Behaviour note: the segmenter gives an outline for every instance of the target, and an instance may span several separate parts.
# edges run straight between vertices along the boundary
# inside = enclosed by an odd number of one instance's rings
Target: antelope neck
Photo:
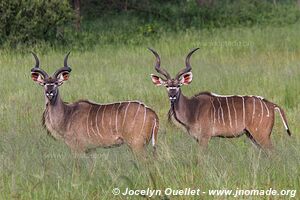
[[[187,97],[182,94],[181,89],[179,89],[178,96],[175,102],[171,104],[171,108],[173,111],[174,116],[175,120],[186,127],[188,126],[186,125],[188,121],[187,117],[188,115],[189,110],[187,108],[187,102],[190,100]]]
[[[48,114],[52,115],[51,116],[51,117],[55,116],[55,118],[60,119],[58,118],[63,118],[64,114],[65,114],[66,106],[65,104],[60,97],[59,92],[59,90],[57,90],[57,94],[55,96],[51,101],[47,100],[46,105],[46,109],[48,110]]]
[[[65,136],[66,129],[68,121],[68,117],[66,116],[68,113],[68,105],[65,104],[62,100],[59,95],[59,92],[51,101],[51,102],[46,100],[46,105],[43,116],[43,121],[44,125],[46,128],[56,140],[57,138],[63,139]]]

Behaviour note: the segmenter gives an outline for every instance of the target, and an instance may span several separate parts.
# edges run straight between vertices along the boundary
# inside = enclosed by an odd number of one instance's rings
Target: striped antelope
[[[160,66],[161,61],[158,53],[151,49],[148,49],[156,56],[156,63],[155,68],[157,72],[164,76],[164,78],[151,74],[152,82],[157,86],[164,85],[167,89],[169,98],[171,103],[171,107],[169,111],[169,118],[183,126],[187,130],[190,135],[194,137],[201,146],[206,147],[211,137],[237,137],[245,133],[257,146],[269,149],[272,147],[270,136],[274,122],[274,113],[276,109],[278,111],[288,134],[291,135],[284,112],[279,106],[259,96],[246,96],[232,95],[228,96],[218,95],[208,92],[202,92],[190,98],[183,95],[180,87],[183,85],[189,85],[192,80],[192,75],[190,61],[191,55],[200,48],[196,48],[189,53],[186,58],[186,67],[178,72],[175,78],[171,78],[170,74]]]
[[[159,124],[158,118],[155,112],[140,102],[136,101],[121,102],[108,104],[98,104],[85,100],[81,100],[74,103],[66,103],[60,98],[58,87],[68,80],[71,69],[67,64],[69,52],[64,59],[64,66],[56,71],[51,77],[43,70],[39,67],[39,60],[36,54],[32,53],[36,62],[35,66],[31,70],[31,74],[32,80],[44,87],[45,99],[45,108],[42,119],[43,125],[47,129],[49,134],[55,138],[63,141],[69,146],[72,151],[77,153],[88,152],[98,147],[112,147],[121,145],[125,143],[131,148],[134,153],[143,152],[145,146],[151,139],[154,150],[156,142]]]

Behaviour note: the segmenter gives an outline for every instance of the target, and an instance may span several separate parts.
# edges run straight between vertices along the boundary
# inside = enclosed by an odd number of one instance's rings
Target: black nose
[[[169,97],[170,101],[173,102],[177,99],[177,98],[176,94],[170,94]]]
[[[54,91],[46,91],[46,96],[50,99],[52,99],[54,95]]]
[[[178,87],[174,86],[173,87],[169,87],[168,89],[168,93],[169,99],[173,104],[175,102],[178,96],[178,90],[179,92]]]

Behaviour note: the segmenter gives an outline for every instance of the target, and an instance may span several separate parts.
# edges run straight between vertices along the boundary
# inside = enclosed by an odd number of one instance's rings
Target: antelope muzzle
[[[168,94],[170,102],[172,103],[176,102],[177,98],[178,100],[179,88],[177,87],[170,87],[166,88],[168,89]]]
[[[46,83],[45,86],[45,96],[51,101],[57,94],[57,85],[56,87],[55,83]]]

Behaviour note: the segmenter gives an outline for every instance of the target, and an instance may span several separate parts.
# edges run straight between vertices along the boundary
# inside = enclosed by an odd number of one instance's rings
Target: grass
[[[157,112],[161,122],[158,146],[158,159],[144,163],[136,161],[126,146],[112,149],[97,149],[96,166],[93,176],[88,174],[87,158],[80,158],[80,168],[75,168],[75,161],[66,145],[47,136],[41,125],[41,115],[43,111],[44,103],[42,88],[31,81],[29,72],[34,63],[32,55],[1,50],[0,55],[1,91],[0,102],[0,132],[1,136],[0,145],[1,160],[0,181],[0,199],[124,199],[124,196],[114,196],[111,191],[118,186],[123,192],[127,186],[132,189],[141,189],[152,188],[163,189],[170,187],[174,189],[199,188],[204,191],[211,189],[295,189],[300,188],[300,138],[299,134],[300,102],[300,43],[299,34],[300,24],[290,26],[274,28],[268,27],[263,28],[219,29],[208,31],[199,31],[191,30],[175,34],[162,35],[158,41],[147,41],[142,46],[118,45],[96,46],[92,51],[72,52],[69,60],[73,70],[69,81],[60,88],[62,98],[70,103],[79,99],[88,99],[101,103],[138,99],[143,101]],[[151,83],[149,74],[154,73],[154,56],[146,49],[149,45],[161,53],[162,65],[174,75],[184,64],[184,57],[191,48],[199,46],[200,50],[192,56],[192,64],[194,77],[192,85],[183,88],[184,95],[191,96],[201,91],[210,91],[222,94],[253,94],[262,96],[282,106],[286,112],[293,136],[288,138],[278,115],[272,134],[275,151],[270,159],[254,147],[246,137],[235,139],[212,139],[206,154],[200,154],[196,142],[184,132],[167,123],[166,116],[169,104],[165,89],[156,87]],[[64,53],[49,49],[46,53],[37,52],[45,70],[52,73],[63,64]],[[169,199],[233,199],[233,197],[200,195],[200,197],[173,196]],[[246,199],[278,199],[289,198],[280,196],[248,197],[242,196]],[[129,198],[141,200],[142,196]],[[155,199],[168,199],[165,197],[155,197]]]

